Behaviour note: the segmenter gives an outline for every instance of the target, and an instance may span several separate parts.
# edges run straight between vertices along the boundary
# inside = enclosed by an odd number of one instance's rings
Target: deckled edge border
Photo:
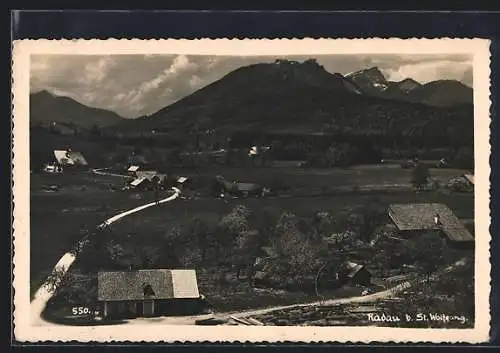
[[[489,195],[490,200],[489,207],[490,229],[489,254],[490,265],[492,258],[492,242],[491,232],[493,228],[492,217],[492,180],[491,163],[493,159],[491,151],[491,144],[493,140],[492,129],[494,122],[491,118],[494,112],[494,100],[492,100],[492,84],[491,39],[471,36],[457,38],[447,37],[414,37],[410,38],[394,37],[371,37],[363,38],[347,37],[324,37],[260,38],[239,37],[235,38],[205,38],[201,37],[185,39],[181,38],[147,39],[129,39],[123,38],[95,39],[69,39],[65,38],[57,39],[29,39],[15,40],[11,45],[11,67],[12,71],[11,80],[11,95],[12,119],[11,126],[12,132],[11,170],[12,181],[10,187],[14,188],[15,180],[14,176],[15,142],[14,130],[15,120],[15,72],[17,72],[15,59],[16,43],[27,42],[65,42],[72,43],[76,41],[90,42],[95,41],[111,43],[122,42],[160,42],[165,40],[212,41],[226,40],[231,41],[255,41],[264,40],[268,41],[323,40],[354,40],[361,41],[382,40],[399,40],[403,41],[414,40],[432,41],[449,40],[484,39],[489,40],[488,54],[489,82],[488,90],[490,121],[489,127],[490,179]],[[82,341],[71,339],[67,340],[23,341],[25,343],[38,345],[42,343],[73,343],[122,345],[126,344],[143,344],[147,345],[157,343],[174,344],[222,344],[226,345],[237,344],[290,344],[294,345],[307,344],[319,345],[324,344],[403,344],[434,344],[438,343],[471,344],[467,341],[396,341],[392,340],[386,341],[368,340],[362,341],[299,341],[222,341],[218,340],[188,341],[181,341],[177,340],[171,341],[162,340],[154,341],[150,340],[146,341],[111,340],[107,341]],[[12,193],[12,250],[11,254],[12,264],[11,268],[12,272],[12,326],[15,330],[16,309],[15,304],[15,288],[14,284],[15,272],[15,194]],[[490,271],[490,298],[492,294],[492,275],[495,269],[492,264]],[[492,328],[491,303],[490,299],[489,315],[490,336]],[[400,328],[387,328],[394,331]]]

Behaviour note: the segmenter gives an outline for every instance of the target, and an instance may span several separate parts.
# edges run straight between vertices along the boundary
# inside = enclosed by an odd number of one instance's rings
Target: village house
[[[127,169],[127,174],[131,176],[137,176],[137,172],[140,168],[140,166],[136,165],[130,165]]]
[[[252,183],[246,183],[236,182],[234,192],[235,195],[244,197],[253,196],[260,196],[262,193],[262,187],[256,184]]]
[[[464,174],[463,176],[473,187],[474,183],[474,175],[472,174]]]
[[[417,235],[423,232],[432,232],[440,236],[444,236],[449,245],[457,247],[468,247],[474,244],[474,237],[464,225],[457,217],[452,210],[443,204],[433,203],[425,203],[421,204],[392,204],[388,209],[388,215],[397,228],[400,235],[407,237]]]
[[[54,166],[54,171],[60,172],[64,170],[80,170],[88,168],[88,163],[82,153],[74,151],[70,149],[66,150],[53,150],[55,159],[53,163],[48,163],[45,169],[50,172],[53,169],[49,166]]]
[[[474,175],[472,174],[463,174],[463,175],[451,178],[447,183],[447,187],[452,190],[454,191],[469,192],[473,192],[474,190]]]
[[[199,292],[195,270],[189,269],[152,269],[148,270],[109,272],[98,272],[98,301],[101,305],[102,318],[119,318],[146,317],[176,315],[199,314],[205,309],[206,302]]]
[[[139,189],[150,189],[155,187],[155,185],[161,185],[168,176],[165,174],[150,170],[145,171],[137,170],[135,173],[135,179],[131,181],[128,185],[130,188]]]
[[[371,284],[371,280],[372,274],[368,271],[364,265],[359,264],[352,262],[348,261],[343,264],[341,269],[338,273],[338,278],[341,283],[350,283],[350,284],[367,286]]]
[[[187,177],[181,176],[176,179],[176,186],[181,189],[185,188],[186,187],[190,184],[190,179]]]

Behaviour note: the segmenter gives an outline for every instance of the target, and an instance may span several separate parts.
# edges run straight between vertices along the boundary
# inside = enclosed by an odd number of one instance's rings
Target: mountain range
[[[362,89],[365,94],[392,99],[402,100],[434,106],[441,107],[446,107],[463,104],[473,104],[473,89],[467,86],[458,81],[452,80],[438,80],[423,84],[420,83],[411,78],[407,78],[400,81],[388,81],[376,66],[366,69],[347,74],[346,77],[352,80]]]
[[[30,125],[38,125],[47,126],[53,122],[69,126],[77,126],[81,128],[89,128],[95,125],[102,127],[116,124],[123,120],[121,116],[113,112],[108,110],[90,107],[80,103],[69,97],[54,95],[44,90],[39,92],[30,94],[29,100],[30,108]]]
[[[260,63],[237,69],[209,85],[149,116],[127,121],[113,127],[121,131],[146,132],[152,130],[167,132],[176,131],[190,132],[211,129],[228,132],[241,130],[295,132],[315,132],[330,129],[365,131],[371,130],[386,131],[401,131],[418,126],[428,125],[430,129],[446,129],[450,124],[470,128],[473,121],[471,98],[472,89],[456,81],[436,81],[423,85],[411,79],[395,82],[388,82],[378,69],[363,70],[346,76],[336,73],[330,73],[314,60],[308,60],[302,63],[277,59],[275,63]]]
[[[277,60],[273,63],[260,63],[238,68],[227,75],[151,115],[132,119],[124,119],[112,112],[101,109],[87,107],[67,97],[57,97],[45,91],[30,95],[31,123],[46,123],[52,121],[71,123],[86,127],[96,124],[110,131],[118,132],[181,131],[186,133],[205,129],[230,130],[253,129],[259,130],[270,129],[280,130],[317,131],[328,127],[364,130],[383,129],[407,129],[409,125],[425,125],[433,121],[433,128],[445,128],[451,124],[470,127],[473,120],[472,110],[473,94],[472,88],[454,80],[440,80],[422,84],[410,78],[397,82],[387,80],[379,69],[375,67],[344,75],[329,72],[311,58],[303,62]]]

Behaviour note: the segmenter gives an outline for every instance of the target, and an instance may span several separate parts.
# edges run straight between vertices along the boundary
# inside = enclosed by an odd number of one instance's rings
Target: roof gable
[[[473,237],[460,221],[452,210],[443,204],[433,203],[424,203],[422,204],[391,204],[388,210],[388,214],[396,226],[400,231],[423,230],[442,230],[451,240],[458,241],[470,241],[474,239]],[[437,226],[434,221],[434,216],[438,213],[441,226]]]
[[[63,150],[54,150],[54,155],[58,163],[62,165],[86,165],[88,164],[82,153],[78,152]]]

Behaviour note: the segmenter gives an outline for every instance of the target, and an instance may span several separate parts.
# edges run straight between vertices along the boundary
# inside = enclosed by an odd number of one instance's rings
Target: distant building
[[[437,233],[445,236],[448,242],[453,245],[466,245],[474,242],[474,237],[460,221],[451,209],[444,204],[432,203],[425,203],[421,204],[392,204],[388,209],[388,215],[401,234],[410,235],[424,231]]]
[[[203,310],[205,302],[199,292],[195,270],[187,269],[180,270],[158,269],[145,270],[112,272],[98,272],[98,301],[101,305],[102,315],[105,318],[144,317],[171,315],[194,314]]]
[[[149,185],[149,180],[143,177],[139,177],[141,178],[137,178],[130,182],[130,187],[137,188],[142,187],[140,188],[144,188]]]
[[[234,193],[241,196],[246,197],[253,195],[254,196],[259,196],[262,194],[263,188],[260,186],[256,184],[252,183],[246,183],[236,182],[235,185],[234,189]]]
[[[177,185],[182,187],[188,184],[190,179],[187,177],[181,176],[176,179],[176,181]]]
[[[446,186],[450,189],[454,191],[465,192],[473,192],[474,190],[474,175],[472,174],[464,174],[464,175],[456,177],[451,178],[447,183]]]
[[[372,276],[370,272],[366,269],[367,268],[363,265],[348,261],[348,262],[344,263],[340,272],[338,276],[342,282],[348,282],[352,284],[357,284],[366,286],[370,285]]]
[[[163,183],[166,178],[167,180],[167,174],[159,173],[155,171],[145,171],[137,170],[134,175],[135,179],[129,183],[129,186],[135,188],[150,188]]]
[[[159,174],[157,171],[153,170],[138,170],[134,173],[137,177],[138,178],[143,178],[147,179],[151,181],[153,180],[153,178]]]
[[[81,166],[88,166],[88,163],[82,153],[70,150],[54,150],[54,154],[57,164],[64,166],[74,167]]]
[[[55,163],[48,163],[44,165],[43,170],[46,173],[61,173],[63,172],[63,168],[62,166]]]
[[[463,178],[464,177],[471,185],[474,185],[474,175],[472,174],[464,174]]]

